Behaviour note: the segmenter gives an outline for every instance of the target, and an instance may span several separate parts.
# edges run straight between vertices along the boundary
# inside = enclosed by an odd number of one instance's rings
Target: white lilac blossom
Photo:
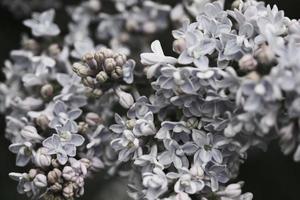
[[[39,198],[40,194],[41,191],[45,190],[45,189],[47,185],[46,181],[46,177],[42,174],[38,174],[38,172],[36,169],[32,169],[28,172],[30,173],[10,173],[9,176],[13,179],[19,182],[17,188],[19,193],[24,194],[25,194],[29,197],[31,196],[35,198]]]
[[[168,182],[167,177],[163,171],[159,168],[154,168],[153,171],[153,173],[149,172],[145,172],[143,175],[143,184],[147,189],[145,196],[145,198],[149,199],[149,200],[153,199],[153,200],[158,198],[156,197],[158,197],[168,189]]]
[[[171,139],[168,139],[164,140],[164,146],[166,150],[159,155],[158,154],[158,159],[160,163],[166,166],[168,166],[172,163],[177,168],[187,167],[188,165],[188,160],[184,152],[177,142]]]
[[[50,155],[57,155],[57,159],[59,163],[63,165],[67,163],[68,157],[74,157],[76,154],[76,147],[82,145],[84,141],[83,137],[77,134],[73,134],[69,132],[64,132],[59,134],[54,134],[50,137],[46,139],[43,141],[43,145],[47,150],[47,154]]]
[[[59,27],[55,24],[53,22],[55,14],[55,10],[51,9],[40,14],[41,13],[33,13],[32,18],[24,21],[24,25],[30,28],[31,28],[32,32],[33,35],[38,37],[43,36],[55,36],[59,34],[61,32],[60,31]]]
[[[151,48],[153,52],[154,53],[142,53],[141,56],[141,60],[142,64],[149,66],[150,66],[147,70],[147,78],[151,78],[155,73],[157,69],[158,68],[163,64],[174,64],[177,62],[175,58],[169,56],[165,56],[165,55],[162,49],[161,45],[159,41],[155,41],[151,43]]]
[[[9,150],[14,153],[17,154],[16,163],[17,166],[24,166],[28,164],[31,158],[32,153],[33,149],[32,148],[32,144],[29,142],[25,142],[23,143],[16,143],[12,144],[9,146]]]
[[[84,195],[85,178],[94,178],[93,174],[100,170],[110,178],[121,176],[128,180],[128,195],[131,199],[166,200],[216,199],[229,200],[254,199],[251,193],[242,193],[243,182],[232,183],[238,177],[240,165],[244,162],[250,148],[266,148],[271,139],[278,138],[283,154],[293,154],[294,161],[300,161],[299,119],[300,115],[300,76],[299,21],[288,19],[276,6],[272,7],[256,0],[234,1],[233,10],[224,10],[224,1],[198,0],[180,0],[175,5],[161,4],[153,1],[117,0],[104,2],[91,0],[65,7],[69,27],[59,27],[54,23],[55,13],[53,9],[32,15],[33,19],[25,20],[23,24],[32,29],[32,38],[24,37],[20,50],[12,50],[3,70],[7,80],[0,84],[0,109],[6,116],[6,137],[11,143],[9,150],[16,155],[16,165],[30,170],[24,173],[10,173],[10,177],[19,182],[17,191],[33,199],[75,199]],[[173,34],[173,44],[167,44]],[[163,35],[168,41],[158,40]],[[166,33],[175,27],[172,33]]]
[[[174,186],[174,191],[177,193],[181,193],[181,192],[189,194],[194,194],[199,191],[201,191],[204,187],[205,185],[200,174],[200,176],[192,176],[195,174],[191,174],[186,168],[184,168],[179,170],[181,171],[178,173],[171,172],[167,174],[167,176],[168,178],[177,180]]]
[[[54,128],[65,126],[67,123],[70,127],[70,130],[67,131],[73,132],[71,133],[77,132],[77,125],[75,121],[81,114],[83,112],[79,109],[73,109],[69,111],[67,110],[67,106],[61,101],[56,101],[53,108],[53,118],[51,121],[50,120],[49,127]]]

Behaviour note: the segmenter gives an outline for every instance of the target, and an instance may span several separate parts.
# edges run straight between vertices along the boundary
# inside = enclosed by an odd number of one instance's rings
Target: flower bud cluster
[[[132,60],[128,60],[125,54],[119,53],[115,53],[110,49],[104,48],[94,53],[86,53],[82,58],[82,62],[74,63],[73,66],[73,71],[80,77],[82,82],[93,95],[100,96],[109,89],[115,85],[124,81],[126,83],[133,83],[133,71],[136,63]]]

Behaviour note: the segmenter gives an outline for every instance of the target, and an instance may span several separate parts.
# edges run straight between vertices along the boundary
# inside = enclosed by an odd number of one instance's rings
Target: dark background
[[[248,158],[245,164],[241,167],[241,171],[239,179],[245,181],[244,191],[253,192],[255,200],[300,200],[300,163],[294,163],[291,156],[283,156],[277,144],[277,141],[274,141],[267,152],[253,151],[249,152]],[[22,169],[15,166],[15,156],[7,150],[9,143],[4,137],[5,124],[4,123],[4,116],[0,115],[0,200],[18,200],[27,199],[23,196],[17,194],[16,189],[17,182],[10,180],[7,174],[12,171],[22,172]],[[17,19],[5,8],[0,6],[0,66],[2,69],[4,61],[9,57],[9,52],[13,49],[19,48],[20,40],[20,33],[28,31],[22,24],[22,20]],[[280,10],[285,10],[286,16],[293,18],[299,19],[300,13],[300,2],[297,0],[266,0],[265,2],[272,4],[270,5],[276,4]],[[87,183],[86,188],[86,193],[83,199],[88,200],[103,200],[102,198],[98,197],[101,187],[111,183],[95,180],[96,181]],[[3,80],[3,74],[0,75],[0,80]],[[112,196],[118,191],[112,191]]]

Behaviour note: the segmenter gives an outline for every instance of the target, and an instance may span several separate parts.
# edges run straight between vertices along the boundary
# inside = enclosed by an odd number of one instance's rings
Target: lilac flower
[[[205,186],[204,181],[198,178],[193,177],[189,170],[185,168],[183,168],[179,170],[179,173],[171,172],[167,174],[167,177],[171,179],[177,179],[177,180],[174,186],[174,191],[177,193],[181,193],[181,192],[189,194],[194,194],[197,192],[201,191],[204,187]]]
[[[168,166],[173,163],[176,168],[188,167],[189,166],[189,162],[185,154],[185,153],[178,143],[174,140],[170,139],[165,139],[164,141],[165,151],[158,155],[158,161],[165,166]]]
[[[213,191],[217,191],[219,189],[220,185],[220,183],[227,183],[229,179],[229,177],[226,166],[218,165],[211,165],[205,169],[205,172],[209,175],[210,179],[210,187],[212,190]]]
[[[138,151],[140,146],[139,141],[132,132],[128,130],[124,130],[124,131],[121,137],[116,139],[112,140],[111,144],[114,149],[119,152],[119,157],[117,158],[121,161],[127,161],[136,155],[137,151]]]
[[[240,88],[240,90],[237,96],[237,102],[239,103],[243,101],[243,106],[246,111],[252,111],[263,112],[268,105],[266,104],[269,104],[278,100],[282,98],[282,95],[280,90],[278,86],[271,83],[271,80],[268,78],[264,78],[266,79],[263,79],[257,83],[254,81],[245,81],[245,82]],[[245,99],[242,98],[244,95]]]
[[[208,68],[209,62],[209,61],[206,55],[208,53],[213,53],[214,50],[216,45],[214,41],[209,39],[209,38],[205,39],[205,37],[201,31],[196,31],[192,32],[188,32],[185,36],[185,39],[187,48],[181,53],[178,59],[178,63],[185,65],[193,63],[195,64],[195,66],[202,70],[206,70]],[[207,52],[200,52],[199,50],[201,49],[206,51]],[[204,50],[201,48],[205,46]],[[196,49],[198,48],[198,52]]]
[[[15,180],[18,181],[18,185],[17,189],[20,194],[25,194],[30,197],[30,196],[37,197],[39,193],[39,189],[34,183],[31,179],[30,175],[26,173],[15,173],[13,172],[9,174],[10,177]]]
[[[222,56],[224,56],[227,60],[234,59],[236,60],[240,58],[245,54],[251,52],[253,48],[253,46],[250,41],[249,43],[248,37],[249,38],[253,35],[254,30],[253,26],[249,23],[245,23],[239,30],[239,34],[238,35],[232,34],[227,34],[223,33],[221,37],[221,41],[224,46],[224,51]]]
[[[9,146],[9,150],[14,153],[17,154],[16,161],[16,165],[22,167],[26,166],[29,162],[33,153],[33,147],[32,143],[28,142],[23,142],[25,143],[16,143],[12,144]]]
[[[69,129],[65,129],[64,127],[60,130],[58,130],[58,134],[54,134],[50,137],[44,140],[43,142],[43,146],[48,149],[47,153],[50,155],[56,155],[57,157],[58,162],[63,165],[68,161],[68,157],[72,157],[76,156],[76,147],[81,146],[84,142],[84,137],[78,134],[72,134],[71,132],[71,128],[69,125]]]
[[[59,100],[65,102],[69,104],[71,108],[76,108],[84,106],[87,102],[87,98],[84,94],[85,94],[85,88],[80,83],[80,77],[73,75],[59,73],[55,76],[58,82],[63,88],[60,93],[60,94],[54,97],[54,100]]]
[[[53,111],[54,117],[51,121],[49,125],[50,127],[54,128],[65,125],[66,123],[70,123],[71,127],[71,130],[69,130],[73,133],[77,132],[77,124],[74,120],[78,118],[81,114],[83,112],[79,109],[75,109],[68,111],[67,108],[66,104],[61,101],[57,101],[54,106]]]
[[[159,168],[155,168],[154,167],[153,172],[149,172],[143,173],[143,186],[146,187],[146,191],[145,196],[146,199],[153,200],[157,199],[160,195],[167,191],[168,187],[168,181],[166,176],[164,172]]]
[[[162,140],[167,139],[173,138],[175,139],[185,141],[183,142],[189,141],[189,135],[191,132],[191,130],[190,129],[186,127],[186,123],[184,121],[176,122],[164,121],[161,126],[161,129],[157,132],[156,137],[157,138]]]
[[[178,93],[195,94],[198,89],[199,89],[200,85],[196,83],[198,83],[198,78],[194,76],[193,75],[193,68],[185,67],[187,68],[175,68],[174,66],[168,65],[170,66],[162,67],[161,72],[161,76],[159,76],[157,80],[154,84],[166,90],[172,90],[175,92],[173,93]]]
[[[158,168],[163,169],[164,167],[157,159],[157,154],[158,152],[157,145],[153,145],[151,148],[150,152],[149,154],[145,154],[141,155],[137,158],[135,159],[134,164],[143,168],[142,171],[145,172],[150,171],[155,168]]]
[[[210,133],[206,134],[205,132],[198,130],[194,129],[192,134],[193,140],[194,141],[196,146],[197,146],[197,150],[194,155],[194,162],[197,163],[203,163],[205,164],[213,160],[214,161],[218,163],[222,163],[223,159],[223,157],[222,153],[220,149],[223,145],[227,144],[227,142],[224,138],[216,136],[214,136]]]
[[[55,36],[59,34],[61,32],[60,31],[59,27],[55,24],[54,25],[53,21],[55,14],[55,10],[51,9],[42,13],[33,13],[32,18],[24,21],[24,25],[32,29],[32,34],[38,37],[43,36]]]
[[[147,98],[148,97],[142,96],[136,100],[136,101],[130,108],[127,113],[128,117],[131,118],[143,118],[149,111],[154,112],[156,112],[158,110],[155,105],[152,105]]]
[[[115,122],[118,124],[114,124],[109,127],[114,133],[121,134],[126,128],[126,121],[123,120],[121,116],[116,113],[115,114],[115,118],[114,116]]]
[[[154,123],[154,117],[152,112],[148,112],[144,117],[137,120],[136,119],[135,125],[133,129],[134,136],[135,135],[139,137],[141,136],[145,136],[154,135],[156,133],[156,129]]]
[[[160,43],[157,39],[156,41],[152,42],[151,47],[153,53],[142,53],[141,56],[141,60],[142,64],[150,66],[150,67],[147,71],[147,78],[149,79],[153,77],[159,68],[165,64],[174,64],[178,61],[174,58],[169,56],[165,56]]]

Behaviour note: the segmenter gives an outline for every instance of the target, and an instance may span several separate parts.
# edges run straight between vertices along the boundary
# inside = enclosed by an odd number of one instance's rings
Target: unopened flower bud
[[[131,119],[126,121],[126,125],[128,129],[133,129],[136,123],[136,119]]]
[[[239,65],[241,70],[247,71],[251,71],[255,70],[257,66],[257,62],[253,56],[249,54],[247,54],[243,56],[239,61]]]
[[[127,43],[130,39],[130,37],[128,33],[124,32],[123,33],[122,32],[118,38],[121,43]]]
[[[91,95],[93,92],[94,88],[86,87],[85,90],[86,95]]]
[[[90,112],[86,115],[85,120],[89,125],[94,126],[100,123],[101,122],[101,118],[100,117],[97,113]]]
[[[188,119],[186,123],[186,126],[189,128],[196,128],[198,125],[199,121],[196,117],[192,117]]]
[[[36,169],[30,169],[28,175],[30,179],[34,179],[37,174],[38,173]]]
[[[98,89],[94,89],[92,92],[92,95],[96,97],[100,97],[103,93],[102,90]]]
[[[94,59],[94,54],[90,52],[86,53],[82,56],[82,59],[83,61],[88,63],[89,61]]]
[[[81,177],[78,177],[75,181],[76,184],[74,185],[78,187],[76,189],[84,186],[84,178],[80,176]]]
[[[68,184],[67,186],[63,188],[63,196],[68,199],[73,197],[74,196],[74,192],[72,184]]]
[[[60,181],[62,173],[58,168],[54,168],[53,170],[49,172],[47,176],[48,178],[48,182],[51,184],[55,184],[55,183]]]
[[[75,73],[79,76],[83,78],[86,77],[90,75],[92,75],[92,71],[89,69],[90,68],[80,63],[74,63],[72,68]]]
[[[50,56],[55,57],[59,55],[61,51],[61,50],[58,44],[53,44],[51,45],[50,45],[48,49]]]
[[[121,90],[122,89],[117,89],[116,92],[116,94],[119,98],[119,102],[121,106],[127,109],[128,108],[132,105],[133,105],[134,101],[134,100],[131,94],[128,93]]]
[[[23,137],[30,140],[42,140],[43,138],[37,133],[37,129],[33,126],[25,126],[21,131],[20,133],[22,137]]]
[[[115,68],[116,69],[111,72],[111,77],[114,79],[118,79],[122,77],[123,75],[123,71],[121,67],[120,66],[116,66]]]
[[[72,180],[72,179],[76,174],[73,168],[69,166],[66,166],[63,168],[62,175],[65,180]]]
[[[112,58],[107,58],[104,63],[104,67],[106,72],[112,72],[114,69],[116,65],[116,63],[114,59]]]
[[[36,124],[42,128],[44,130],[48,128],[48,125],[50,121],[49,120],[47,116],[43,114],[42,114],[36,118]]]
[[[88,124],[85,122],[79,122],[78,125],[78,132],[81,133],[86,133],[86,132],[88,129]]]
[[[38,174],[38,176],[37,174],[33,181],[34,185],[38,186],[36,187],[42,188],[47,187],[47,178],[46,176],[42,174]]]
[[[28,38],[24,39],[22,42],[22,46],[23,44],[24,49],[29,50],[33,52],[37,52],[38,51],[40,47],[37,41],[33,39],[26,39]]]
[[[116,60],[116,65],[121,66],[123,66],[126,62],[126,56],[123,54],[117,54],[114,58],[115,62]]]
[[[47,154],[47,149],[43,147],[42,147],[40,148],[39,148],[34,156],[34,161],[36,165],[43,168],[43,167],[47,167],[51,165],[51,156]]]
[[[107,73],[105,71],[101,71],[97,74],[96,79],[97,81],[101,83],[103,83],[107,81],[108,77]]]
[[[97,67],[97,62],[94,58],[94,54],[92,53],[86,53],[82,58],[83,61],[88,64],[88,66],[92,68],[92,69],[96,69]]]
[[[241,1],[243,0],[236,0],[232,3],[231,7],[234,11],[234,9],[239,9],[243,2]]]
[[[173,42],[173,51],[179,54],[183,52],[186,48],[186,43],[184,39],[182,38],[178,39]]]
[[[90,76],[88,76],[82,79],[82,83],[86,86],[92,88],[94,88],[96,84],[96,81]]]
[[[47,84],[43,86],[42,87],[40,91],[42,97],[44,98],[48,98],[52,96],[53,96],[53,94],[54,90],[52,85],[51,84]]]
[[[256,56],[258,61],[262,64],[269,64],[273,62],[275,58],[275,55],[273,51],[269,45],[263,44],[259,49],[257,49],[256,53],[255,51],[255,56]]]
[[[126,28],[129,32],[137,30],[138,25],[137,21],[132,19],[133,20],[127,20],[126,23]]]
[[[60,165],[57,159],[52,159],[51,163],[54,168],[59,168],[60,166]]]
[[[110,49],[105,48],[100,51],[104,54],[105,58],[112,58],[113,56],[113,51]]]
[[[190,172],[194,177],[199,179],[199,178],[201,179],[204,175],[204,171],[200,165],[195,164],[191,167]]]
[[[50,186],[50,190],[54,192],[58,192],[62,190],[62,185],[61,184],[56,182],[55,184],[54,182],[54,184]]]
[[[105,59],[105,58],[104,54],[100,51],[99,51],[94,54],[94,58],[98,64],[100,66],[101,66]]]
[[[88,169],[92,164],[90,160],[86,158],[82,158],[81,160],[80,158],[80,162]]]
[[[147,34],[151,34],[156,32],[157,28],[156,29],[156,24],[154,22],[148,21],[149,22],[144,23],[142,29],[143,29],[143,33],[144,32]]]
[[[94,12],[96,12],[100,10],[101,8],[101,2],[97,0],[88,0],[90,1],[86,2],[88,4],[86,4],[88,8]]]
[[[119,77],[122,77],[123,73],[123,71],[122,67],[118,66],[116,66],[115,69],[116,75],[117,73]]]

